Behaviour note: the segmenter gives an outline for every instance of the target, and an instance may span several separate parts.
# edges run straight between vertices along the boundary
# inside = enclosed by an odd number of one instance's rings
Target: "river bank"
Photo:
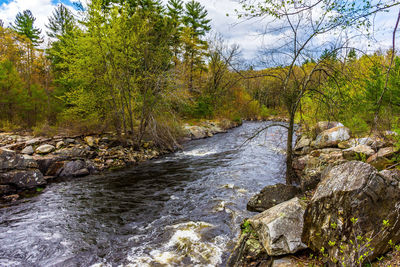
[[[400,221],[398,217],[400,204],[400,171],[395,169],[398,149],[395,145],[395,133],[387,132],[382,135],[372,135],[364,137],[352,137],[350,130],[339,122],[320,122],[308,131],[300,130],[295,147],[295,156],[293,165],[300,182],[299,186],[289,186],[282,184],[266,187],[258,194],[252,197],[247,205],[248,210],[260,213],[244,221],[241,226],[242,231],[238,242],[229,260],[228,266],[303,266],[309,264],[320,266],[329,262],[334,265],[354,266],[366,262],[373,262],[384,254],[388,263],[392,255],[385,252],[399,250],[396,245],[400,240]]]
[[[20,193],[28,190],[39,191],[47,184],[57,178],[64,177],[80,177],[92,174],[97,174],[127,167],[149,160],[155,159],[162,155],[173,152],[176,147],[172,150],[164,149],[157,147],[150,141],[144,142],[140,148],[135,148],[133,141],[126,139],[122,140],[112,133],[93,135],[67,136],[56,136],[51,138],[43,137],[35,137],[27,135],[19,135],[11,133],[0,133],[0,196],[3,201],[14,201],[19,198]],[[225,120],[218,121],[203,121],[195,125],[186,124],[182,126],[183,137],[179,141],[183,143],[192,140],[201,139],[225,132],[229,129],[236,127],[241,123]]]

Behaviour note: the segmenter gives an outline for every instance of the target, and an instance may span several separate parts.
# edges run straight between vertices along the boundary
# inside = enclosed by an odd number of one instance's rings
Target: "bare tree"
[[[287,139],[286,184],[292,184],[298,181],[292,166],[293,154],[293,138],[295,122],[295,117],[299,109],[303,97],[310,93],[319,94],[324,98],[326,97],[319,83],[321,76],[330,77],[331,73],[325,59],[317,56],[326,48],[332,39],[341,40],[344,30],[353,27],[370,26],[369,17],[371,15],[399,4],[399,1],[389,0],[372,4],[368,1],[357,2],[341,0],[299,0],[295,1],[275,0],[240,0],[243,10],[238,12],[239,18],[260,19],[266,22],[266,26],[262,34],[271,41],[262,52],[265,63],[264,67],[279,67],[271,69],[272,73],[264,74],[277,78],[280,84],[282,98],[289,119]],[[332,55],[347,45],[343,43],[328,49]],[[311,57],[315,62],[311,68],[306,68],[303,62]]]

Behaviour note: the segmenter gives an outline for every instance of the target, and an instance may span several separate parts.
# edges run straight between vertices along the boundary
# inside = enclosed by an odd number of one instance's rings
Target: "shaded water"
[[[252,195],[267,185],[283,182],[285,136],[283,128],[274,127],[245,146],[239,146],[259,128],[268,123],[257,123],[245,122],[243,126],[213,137],[188,143],[184,150],[127,170],[96,176],[67,180],[49,185],[40,195],[14,203],[10,206],[0,210],[0,266],[201,266],[224,266],[239,232],[239,224],[244,218],[252,215],[246,211],[246,203]]]

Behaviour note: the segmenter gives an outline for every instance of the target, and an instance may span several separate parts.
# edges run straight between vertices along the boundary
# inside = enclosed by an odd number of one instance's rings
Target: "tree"
[[[264,56],[269,58],[263,62],[272,62],[278,65],[285,66],[277,71],[276,69],[264,75],[274,77],[280,82],[282,98],[289,118],[287,137],[286,184],[294,184],[297,179],[292,165],[294,124],[295,118],[304,97],[311,94],[319,94],[325,98],[325,95],[318,79],[322,74],[333,79],[335,71],[331,72],[329,66],[321,56],[312,66],[302,64],[307,57],[321,53],[323,49],[330,46],[328,41],[325,45],[316,45],[314,41],[321,36],[343,28],[369,26],[369,19],[370,15],[399,4],[398,1],[389,0],[371,4],[369,0],[356,2],[343,0],[338,1],[324,0],[301,0],[297,1],[267,0],[255,5],[253,1],[241,0],[244,13],[238,13],[238,17],[257,18],[270,17],[273,21],[265,33],[275,37],[279,32],[281,37],[264,49]],[[326,55],[332,55],[345,47],[342,45],[330,50]],[[275,63],[274,58],[279,58],[281,62]]]
[[[14,23],[11,27],[13,29],[18,33],[27,37],[32,43],[35,47],[36,46],[43,42],[40,36],[41,32],[42,31],[38,28],[34,28],[34,23],[36,19],[33,15],[30,10],[26,10],[22,12],[24,13],[19,12],[16,16]]]
[[[55,9],[53,12],[51,17],[49,17],[49,23],[45,26],[48,28],[47,35],[50,37],[58,39],[61,37],[71,33],[75,26],[75,20],[73,15],[70,10],[63,5],[64,4],[59,4]]]
[[[183,6],[183,1],[181,0],[169,0],[167,6],[167,14],[169,17],[171,21],[171,26],[173,30],[173,33],[171,41],[171,45],[174,55],[175,66],[176,66],[179,60],[179,56],[181,44],[182,29],[182,17],[184,9]]]
[[[185,52],[184,56],[189,70],[189,76],[188,87],[189,91],[193,91],[193,82],[194,72],[196,68],[201,68],[204,63],[204,58],[205,52],[207,48],[207,42],[202,39],[211,28],[209,24],[211,20],[207,18],[208,14],[207,9],[198,2],[193,0],[185,4],[185,13],[183,17],[183,22],[186,27],[184,30],[182,39],[184,44]]]

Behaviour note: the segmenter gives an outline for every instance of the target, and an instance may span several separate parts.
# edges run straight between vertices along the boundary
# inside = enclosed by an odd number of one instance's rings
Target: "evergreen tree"
[[[171,21],[171,27],[173,31],[172,36],[171,43],[171,47],[173,51],[174,57],[175,65],[178,63],[179,59],[178,59],[180,51],[181,42],[182,30],[183,29],[182,24],[182,17],[184,9],[183,6],[183,1],[181,0],[169,0],[167,6],[167,14]]]
[[[49,23],[45,26],[48,28],[47,35],[50,37],[59,39],[60,36],[64,36],[69,33],[73,30],[75,24],[75,20],[71,11],[62,4],[59,4],[55,10],[54,9],[53,13],[51,17],[49,17]]]
[[[201,68],[204,64],[203,58],[208,47],[206,42],[200,38],[204,37],[208,31],[209,32],[211,28],[209,24],[211,20],[207,18],[208,14],[207,9],[198,2],[193,0],[185,4],[185,13],[183,17],[183,22],[186,27],[184,32],[183,41],[185,44],[185,58],[187,62],[189,70],[189,76],[188,87],[189,91],[193,91],[193,80],[194,72],[196,68]]]
[[[207,32],[209,32],[211,28],[209,24],[211,20],[207,18],[208,14],[207,10],[205,10],[205,7],[200,4],[200,3],[193,0],[187,3],[186,2],[185,9],[186,7],[184,18],[183,16],[183,21],[186,27],[188,27],[192,30],[192,34],[197,37],[201,37],[205,36]]]
[[[24,13],[19,12],[16,17],[15,21],[13,25],[11,25],[12,29],[16,31],[18,34],[26,36],[31,41],[34,46],[36,46],[41,43],[42,43],[42,40],[40,36],[41,32],[42,31],[38,28],[34,28],[34,23],[36,19],[32,14],[30,10],[26,10],[22,12]]]

